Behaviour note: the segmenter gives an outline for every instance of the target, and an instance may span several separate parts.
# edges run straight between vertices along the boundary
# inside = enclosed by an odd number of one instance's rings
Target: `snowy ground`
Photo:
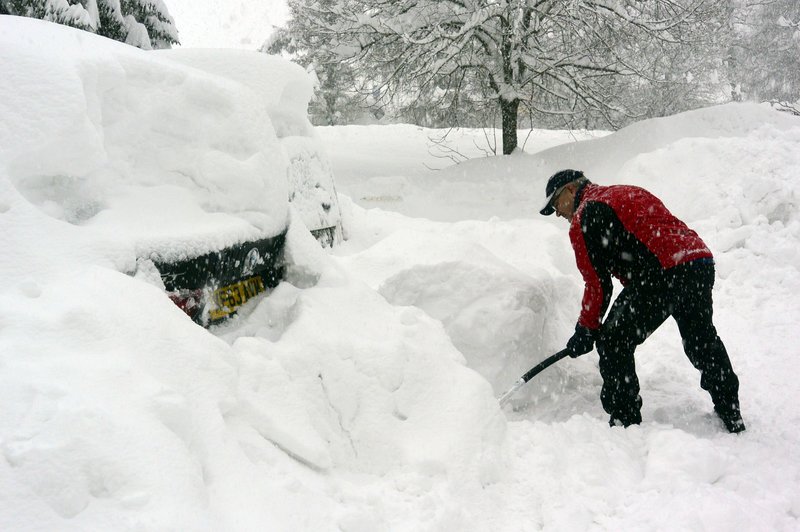
[[[138,133],[137,122],[97,114],[94,99],[58,99],[42,110],[43,122],[18,120],[31,93],[0,79],[4,92],[0,152],[0,356],[0,530],[303,530],[360,531],[707,530],[788,531],[800,529],[800,361],[800,210],[800,120],[755,105],[729,105],[636,124],[612,135],[580,133],[580,143],[564,132],[535,132],[524,154],[452,164],[429,153],[429,131],[408,126],[319,128],[318,135],[336,170],[348,240],[333,251],[322,251],[294,215],[288,234],[288,278],[270,294],[248,303],[237,320],[208,332],[189,321],[145,275],[131,277],[122,271],[136,256],[131,234],[109,235],[115,216],[127,213],[112,201],[73,219],[55,207],[82,196],[63,184],[88,182],[79,175],[85,145],[47,137],[61,130],[97,132],[90,165],[97,183],[124,182],[131,194],[118,199],[148,198],[142,216],[154,211],[152,183],[129,171],[143,157],[124,141],[127,124]],[[676,328],[668,322],[636,353],[644,403],[642,426],[610,429],[600,406],[597,354],[561,361],[526,386],[503,412],[494,399],[525,370],[564,345],[576,318],[581,289],[563,221],[537,216],[547,176],[562,167],[581,168],[598,183],[631,183],[648,187],[703,236],[717,257],[716,322],[742,382],[741,397],[747,432],[737,436],[725,433],[681,348]],[[97,74],[108,54],[92,54],[61,79],[46,69],[16,69],[35,76],[13,81],[32,88],[69,83],[114,100],[108,88],[124,79],[159,81],[164,71],[142,59],[143,52],[124,52],[110,77]],[[200,120],[208,92],[242,112],[246,102],[208,78],[182,70],[170,92],[173,112]],[[194,126],[190,130],[212,161],[242,150]],[[462,131],[453,136],[458,152],[476,154],[481,131]],[[87,115],[63,114],[87,105]],[[230,156],[229,166],[253,160]],[[108,171],[108,162],[130,162]]]
[[[642,385],[644,424],[627,430],[608,429],[598,398],[600,384],[595,353],[577,360],[564,360],[530,383],[508,412],[501,473],[481,486],[459,485],[440,497],[434,517],[406,523],[409,529],[530,530],[638,529],[729,530],[797,530],[800,525],[800,441],[797,373],[800,338],[798,319],[800,201],[800,120],[748,105],[730,105],[637,124],[597,140],[565,145],[530,156],[477,160],[438,172],[413,172],[412,156],[404,147],[420,145],[424,135],[405,126],[365,131],[355,127],[321,130],[321,136],[331,147],[341,192],[353,198],[351,228],[355,236],[338,253],[337,261],[395,305],[412,305],[438,320],[467,361],[500,393],[523,371],[562,346],[576,317],[581,288],[567,241],[565,222],[536,216],[546,177],[560,167],[580,168],[601,184],[620,182],[646,186],[661,196],[670,208],[700,232],[717,256],[718,279],[715,291],[716,322],[742,381],[741,398],[748,432],[738,437],[724,433],[698,383],[698,375],[682,354],[677,328],[669,321],[637,351],[637,366]],[[365,152],[373,175],[365,176],[360,170]],[[417,161],[431,163],[424,150],[416,149]],[[394,146],[381,153],[374,146]]]

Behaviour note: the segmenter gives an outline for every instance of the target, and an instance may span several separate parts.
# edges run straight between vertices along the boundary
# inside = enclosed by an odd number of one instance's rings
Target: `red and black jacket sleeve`
[[[612,273],[603,252],[607,248],[611,238],[607,220],[615,218],[613,211],[609,206],[599,202],[589,202],[583,208],[582,219],[579,224],[573,224],[569,232],[575,254],[578,268],[583,278],[585,285],[578,324],[592,330],[597,330],[608,307],[613,290]]]

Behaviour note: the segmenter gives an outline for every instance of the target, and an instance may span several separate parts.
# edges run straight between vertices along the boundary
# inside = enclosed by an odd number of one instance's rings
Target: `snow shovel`
[[[569,355],[569,349],[563,349],[547,358],[529,370],[515,382],[513,386],[499,398],[499,403],[501,408],[506,404],[513,394],[536,375],[556,362]]]

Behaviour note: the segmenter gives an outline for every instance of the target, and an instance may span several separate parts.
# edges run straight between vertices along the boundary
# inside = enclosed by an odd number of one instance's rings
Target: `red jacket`
[[[642,188],[624,185],[602,186],[589,183],[578,190],[575,200],[576,209],[571,224],[569,233],[577,264],[585,283],[579,324],[593,330],[598,329],[609,302],[612,289],[611,276],[618,278],[623,285],[645,290],[657,290],[664,287],[666,270],[680,264],[699,259],[711,259],[713,255],[698,234],[671,213],[658,198]]]

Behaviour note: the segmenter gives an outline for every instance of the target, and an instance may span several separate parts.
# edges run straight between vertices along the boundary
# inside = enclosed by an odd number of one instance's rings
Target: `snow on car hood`
[[[290,86],[294,104],[285,109],[300,109],[302,99],[311,96],[311,82],[300,68],[287,67],[284,61],[255,53],[240,52],[229,61],[243,60],[248,70],[265,69],[262,78],[272,77],[271,89],[257,94],[252,88],[169,59],[169,55],[147,52],[85,32],[32,19],[3,16],[0,22],[0,60],[4,70],[0,82],[0,166],[14,187],[32,204],[51,217],[82,226],[134,247],[137,254],[167,260],[204,253],[244,240],[274,235],[285,229],[288,215],[287,190],[288,159],[278,139],[269,108],[286,104],[282,89]],[[306,116],[286,111],[279,127],[306,127]]]

